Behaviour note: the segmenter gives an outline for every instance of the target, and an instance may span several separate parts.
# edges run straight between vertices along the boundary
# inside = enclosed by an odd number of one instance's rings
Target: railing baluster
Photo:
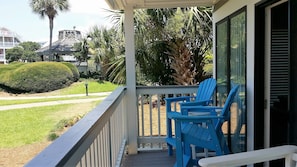
[[[99,153],[98,142],[98,137],[96,137],[94,141],[95,145],[95,149],[94,147],[95,151],[95,157],[99,157]],[[95,158],[95,166],[99,166],[99,163],[98,158]]]
[[[165,106],[161,102],[163,97],[169,97],[169,95],[178,96],[176,95],[192,94],[197,91],[197,86],[153,86],[149,87],[145,86],[146,87],[137,87],[137,97],[139,97],[139,108],[138,112],[139,118],[138,122],[142,122],[139,125],[139,132],[143,132],[139,134],[138,140],[139,142],[139,149],[162,149],[165,142],[166,130],[166,117]],[[148,95],[148,104],[143,102],[143,97]],[[173,104],[173,108],[178,109],[178,103]],[[152,147],[147,148],[146,145],[150,145]]]
[[[161,113],[160,107],[161,105],[160,100],[160,96],[163,96],[159,94],[157,94],[157,104],[158,118],[158,135],[156,136],[160,137],[161,135],[161,114],[160,111]],[[162,148],[162,144],[160,142],[159,144],[159,148]]]
[[[142,131],[141,137],[142,136],[144,136],[144,105],[143,105],[144,103],[143,99],[145,96],[146,95],[141,95],[141,123],[142,127],[141,125]]]

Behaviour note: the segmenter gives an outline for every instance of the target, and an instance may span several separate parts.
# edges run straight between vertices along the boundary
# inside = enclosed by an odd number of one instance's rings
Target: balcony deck
[[[135,155],[124,155],[123,161],[121,165],[121,167],[164,167],[170,167],[174,166],[175,160],[175,156],[168,156],[166,149],[161,151],[142,151]]]

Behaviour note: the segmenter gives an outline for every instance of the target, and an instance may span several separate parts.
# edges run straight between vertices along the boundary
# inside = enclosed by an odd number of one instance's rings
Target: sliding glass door
[[[236,96],[236,101],[232,106],[229,122],[224,125],[223,130],[226,135],[228,142],[228,144],[232,152],[241,152],[246,150],[246,108],[245,104],[246,98],[246,12],[245,8],[229,16],[220,22],[216,26],[216,78],[218,83],[217,94],[217,101],[218,105],[223,105],[225,99],[228,93],[232,86],[236,85],[240,85],[240,89],[237,98]]]

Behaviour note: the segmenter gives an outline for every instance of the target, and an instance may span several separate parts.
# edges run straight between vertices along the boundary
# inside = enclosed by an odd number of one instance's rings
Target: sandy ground
[[[49,145],[51,142],[46,141],[48,142],[34,143],[36,144],[27,145],[19,147],[13,148],[1,148],[0,151],[0,166],[3,167],[18,167],[22,166],[30,160],[36,155]]]

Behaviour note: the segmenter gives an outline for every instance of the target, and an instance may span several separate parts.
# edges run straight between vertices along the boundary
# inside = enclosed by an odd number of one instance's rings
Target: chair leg
[[[168,149],[168,155],[171,156],[173,155],[173,149],[172,145],[171,145],[167,143]]]

